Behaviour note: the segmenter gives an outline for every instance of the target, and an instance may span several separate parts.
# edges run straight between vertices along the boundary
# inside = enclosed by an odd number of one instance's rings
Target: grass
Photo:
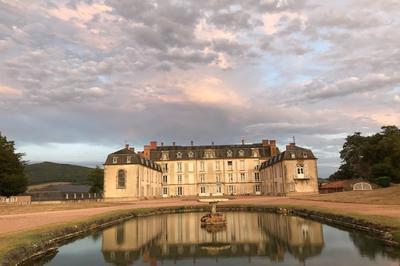
[[[300,196],[291,197],[295,199],[300,199],[322,201],[331,202],[354,203],[370,204],[391,205],[396,205],[400,204],[400,185],[396,185],[388,188],[375,189],[371,191],[352,191],[333,193],[314,195]]]
[[[83,209],[90,208],[108,207],[120,205],[133,204],[128,202],[124,203],[100,202],[69,202],[65,203],[58,204],[56,203],[52,204],[50,203],[30,204],[25,205],[3,204],[0,205],[0,215],[22,214],[40,212],[47,212],[65,210]]]

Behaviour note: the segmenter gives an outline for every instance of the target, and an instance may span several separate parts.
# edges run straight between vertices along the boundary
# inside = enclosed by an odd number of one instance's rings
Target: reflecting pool
[[[48,265],[208,265],[341,265],[362,266],[373,265],[400,265],[400,257],[399,250],[387,247],[381,242],[358,232],[341,230],[327,225],[297,217],[268,213],[246,212],[226,212],[227,223],[225,228],[221,230],[211,230],[200,226],[200,218],[205,213],[193,213],[171,214],[136,218],[61,247],[58,254],[49,261],[38,263]]]

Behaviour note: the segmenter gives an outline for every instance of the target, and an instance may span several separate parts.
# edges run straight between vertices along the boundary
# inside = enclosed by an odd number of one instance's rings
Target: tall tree
[[[88,176],[88,181],[91,186],[91,187],[90,191],[93,193],[98,193],[103,191],[104,187],[104,170],[102,169],[98,166],[96,166],[96,168],[91,171]]]
[[[384,126],[380,132],[370,136],[362,136],[360,132],[357,132],[352,135],[347,137],[340,155],[342,163],[338,171],[329,177],[331,179],[343,179],[364,177],[365,178],[376,179],[385,176],[389,177],[392,182],[400,183],[400,129],[395,126]]]
[[[22,160],[23,153],[16,153],[14,143],[13,141],[8,141],[6,137],[0,134],[0,195],[5,196],[11,196],[20,194],[25,192],[27,187],[27,180],[24,173],[24,166],[25,164]]]

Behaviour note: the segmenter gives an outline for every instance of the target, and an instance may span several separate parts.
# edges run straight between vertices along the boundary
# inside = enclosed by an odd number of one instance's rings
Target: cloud
[[[51,2],[19,1],[0,1],[0,130],[27,147],[57,143],[54,149],[76,142],[82,147],[95,146],[115,148],[126,140],[139,147],[150,139],[188,143],[193,139],[198,143],[235,143],[244,138],[248,141],[258,141],[263,138],[275,138],[282,146],[295,135],[298,143],[315,149],[324,173],[330,173],[339,163],[338,152],[345,136],[355,131],[374,132],[384,123],[399,124],[399,77],[400,51],[398,47],[400,36],[399,4],[395,1],[350,0],[346,1],[286,0],[182,1],[97,0],[72,1]],[[29,148],[32,160],[36,148]]]
[[[399,84],[400,80],[400,75],[389,76],[382,73],[370,73],[365,76],[361,77],[350,77],[339,80],[332,83],[327,83],[320,80],[315,80],[310,83],[306,84],[304,90],[300,92],[305,98],[313,100],[318,99],[325,99],[329,98],[350,95],[348,94],[361,93],[376,90],[380,90],[390,88]]]
[[[22,92],[20,90],[3,85],[0,85],[0,94],[14,96],[21,96],[22,94]]]

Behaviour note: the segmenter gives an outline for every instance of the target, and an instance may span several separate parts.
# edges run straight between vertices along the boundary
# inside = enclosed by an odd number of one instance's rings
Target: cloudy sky
[[[308,1],[304,0],[182,1],[107,0],[101,1],[28,1],[0,0],[0,131],[10,139],[15,140],[19,151],[27,153],[25,159],[32,161],[74,162],[84,164],[102,162],[107,154],[122,146],[127,142],[139,149],[151,139],[166,143],[189,144],[192,139],[198,144],[222,144],[259,141],[263,139],[276,139],[282,148],[295,135],[297,144],[312,148],[318,157],[321,177],[327,176],[334,171],[340,161],[338,154],[346,135],[359,131],[366,133],[376,132],[383,125],[400,123],[400,2],[396,0],[366,0]]]

